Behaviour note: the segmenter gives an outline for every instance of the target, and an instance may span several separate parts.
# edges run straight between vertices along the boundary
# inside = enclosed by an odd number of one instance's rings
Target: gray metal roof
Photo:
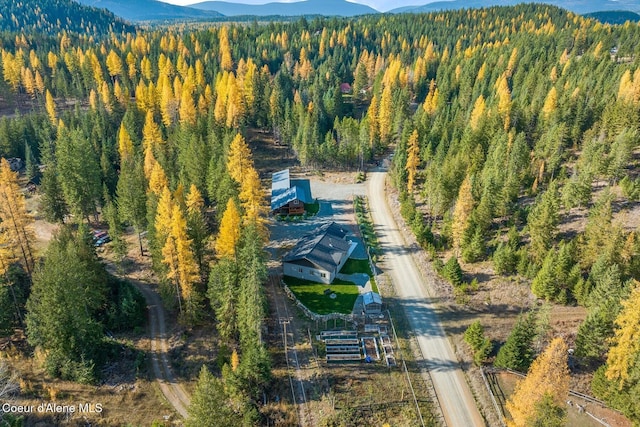
[[[307,261],[326,271],[332,271],[336,269],[343,257],[349,253],[350,246],[350,242],[345,240],[347,233],[344,229],[334,222],[330,222],[321,226],[301,239],[292,250],[287,253],[283,258],[283,262],[296,263]]]

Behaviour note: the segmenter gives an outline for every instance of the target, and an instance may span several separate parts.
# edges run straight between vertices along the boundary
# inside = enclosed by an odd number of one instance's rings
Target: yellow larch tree
[[[49,90],[47,88],[45,95],[45,108],[51,122],[54,126],[57,124],[57,119],[56,108],[54,100]]]
[[[229,198],[228,202],[220,224],[219,232],[216,240],[215,247],[216,252],[219,258],[235,258],[238,243],[240,239],[241,229],[240,230],[241,220],[240,215],[233,198]]]
[[[120,156],[121,164],[129,160],[133,159],[134,150],[133,149],[133,142],[131,138],[129,133],[124,125],[124,122],[122,122],[118,133],[118,151]]]
[[[189,85],[184,85],[183,88],[180,100],[179,115],[179,120],[181,124],[189,124],[193,125],[196,121],[196,109],[195,105]]]
[[[427,114],[432,115],[436,112],[438,101],[439,95],[439,91],[436,86],[436,82],[432,79],[430,83],[429,90],[423,105],[423,109]]]
[[[474,205],[474,201],[472,191],[471,179],[469,175],[467,175],[461,185],[458,194],[453,213],[452,226],[452,233],[453,245],[455,252],[459,251],[464,235],[469,225],[469,221]]]
[[[540,405],[545,399],[549,399],[554,406],[564,408],[565,402],[569,389],[569,373],[567,364],[568,352],[568,347],[562,338],[555,338],[544,351],[534,361],[528,371],[527,376],[518,383],[513,394],[506,405],[512,419],[507,422],[510,427],[525,427],[544,424],[537,424],[540,415],[539,411]]]
[[[380,138],[384,142],[389,142],[392,131],[393,111],[392,92],[390,86],[385,86],[382,92],[379,108],[378,117]]]
[[[111,49],[106,59],[106,65],[110,76],[114,79],[122,75],[123,67],[122,61],[120,57],[117,53],[112,50]]]
[[[15,257],[19,258],[21,263],[30,276],[33,270],[34,260],[31,244],[35,241],[35,235],[33,229],[33,217],[27,212],[24,194],[21,191],[18,182],[18,174],[12,171],[7,160],[3,158],[0,161],[0,232],[5,236],[3,238],[8,246],[4,249],[11,251]]]
[[[474,107],[470,115],[469,124],[472,130],[478,130],[480,126],[485,115],[486,107],[486,103],[482,94],[475,100]]]
[[[511,108],[512,104],[511,95],[506,74],[503,73],[498,79],[496,83],[496,89],[498,100],[498,113],[503,119],[504,130],[507,132],[510,126],[511,114]]]
[[[251,151],[243,136],[240,134],[236,134],[230,146],[227,159],[227,169],[230,175],[236,182],[241,183],[245,177],[245,174],[254,167]]]
[[[220,63],[220,67],[224,70],[229,71],[232,69],[233,65],[228,35],[228,26],[222,26],[218,33],[220,48],[219,47]]]
[[[419,138],[418,131],[414,130],[410,136],[408,141],[407,154],[406,168],[407,172],[407,188],[410,194],[413,192],[418,166],[420,161],[419,156]]]
[[[162,262],[168,267],[167,278],[174,281],[177,287],[178,298],[186,303],[184,309],[189,316],[194,317],[197,306],[194,300],[194,285],[200,280],[199,271],[191,246],[191,242],[188,238],[187,233],[187,224],[185,216],[179,205],[175,204],[172,209],[171,224],[170,230],[162,250],[163,259]],[[180,306],[182,310],[182,304]]]
[[[548,93],[545,99],[544,104],[542,108],[542,114],[545,120],[549,120],[554,113],[555,113],[557,109],[558,95],[555,86],[553,86]]]
[[[377,143],[379,139],[379,135],[378,104],[379,104],[378,99],[376,95],[374,95],[369,106],[367,113],[368,126],[369,134],[369,144],[372,149],[376,143]]]
[[[156,160],[153,164],[149,178],[149,191],[157,196],[161,196],[164,192],[164,188],[168,190],[168,180],[165,172],[161,165]],[[170,197],[170,191],[169,194]]]
[[[617,383],[621,390],[630,376],[630,371],[640,352],[640,282],[633,280],[633,288],[628,298],[622,302],[622,309],[615,321],[616,328],[614,336],[611,341],[612,344],[608,354],[605,374],[608,379]]]

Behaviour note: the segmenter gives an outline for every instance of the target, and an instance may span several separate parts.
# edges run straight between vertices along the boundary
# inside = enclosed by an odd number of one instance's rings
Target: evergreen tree
[[[96,376],[95,365],[100,357],[100,346],[103,335],[103,327],[97,319],[98,311],[105,303],[106,273],[96,257],[92,243],[85,229],[74,233],[66,227],[51,243],[46,253],[44,263],[34,274],[32,291],[27,304],[26,330],[29,343],[42,351],[45,356],[45,368],[50,375],[80,382],[92,382]]]
[[[202,427],[223,425],[228,426],[239,426],[243,424],[227,403],[228,399],[223,382],[219,379],[214,377],[203,364],[194,393],[191,399],[191,404],[188,410],[189,416],[186,421],[186,427]]]
[[[145,228],[147,223],[146,201],[146,180],[144,175],[143,166],[140,161],[136,161],[134,158],[125,158],[122,162],[117,187],[118,212],[123,220],[130,223],[134,228],[138,235],[138,240],[141,256],[145,255],[144,254],[141,235]]]
[[[511,369],[522,372],[527,371],[534,358],[534,354],[532,345],[535,335],[535,313],[531,312],[527,315],[523,314],[519,316],[506,342],[500,349],[495,360],[494,365],[498,367]]]
[[[531,241],[530,246],[530,250],[531,256],[536,263],[541,264],[546,254],[549,250],[555,237],[558,223],[558,197],[556,183],[552,182],[547,191],[538,198],[527,219]]]

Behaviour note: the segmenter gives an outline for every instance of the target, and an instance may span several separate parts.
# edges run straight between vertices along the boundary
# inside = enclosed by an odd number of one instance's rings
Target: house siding
[[[324,270],[316,269],[292,263],[285,263],[283,265],[283,272],[285,276],[289,276],[320,283],[330,284],[333,280],[335,276],[333,272],[329,272]]]

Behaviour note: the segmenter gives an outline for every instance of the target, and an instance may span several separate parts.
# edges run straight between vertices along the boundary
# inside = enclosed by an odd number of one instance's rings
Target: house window
[[[303,269],[301,268],[300,268],[297,270],[301,273],[303,273]]]
[[[326,278],[326,273],[322,273],[319,275],[323,278]]]

